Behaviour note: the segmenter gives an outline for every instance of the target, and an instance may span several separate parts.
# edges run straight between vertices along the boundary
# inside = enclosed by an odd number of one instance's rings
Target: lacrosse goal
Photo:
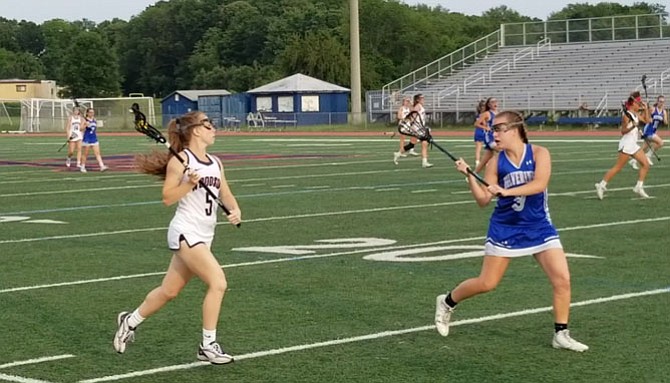
[[[148,122],[155,123],[155,116],[154,99],[150,97],[123,97],[119,98],[88,98],[76,99],[81,109],[95,108],[98,127],[106,131],[129,131],[134,129],[134,117],[130,110],[132,103],[138,103],[141,109],[146,112]],[[20,130],[28,132],[65,132],[65,125],[75,105],[75,101],[71,99],[43,99],[33,98],[21,100],[21,111]],[[86,110],[81,110],[83,115]]]

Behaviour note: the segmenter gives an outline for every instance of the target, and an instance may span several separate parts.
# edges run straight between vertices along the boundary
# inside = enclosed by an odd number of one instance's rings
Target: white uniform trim
[[[536,254],[549,249],[559,248],[563,249],[560,239],[556,238],[557,239],[551,239],[543,244],[532,247],[520,249],[510,249],[496,245],[491,242],[486,242],[485,246],[484,255],[497,256],[508,258],[519,257]]]

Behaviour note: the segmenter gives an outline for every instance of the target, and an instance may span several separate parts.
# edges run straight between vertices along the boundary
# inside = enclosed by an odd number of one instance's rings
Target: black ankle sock
[[[409,143],[407,144],[403,147],[404,152],[405,151],[409,151],[409,150],[414,148],[415,144],[411,143]]]
[[[448,293],[445,299],[445,302],[449,307],[454,308],[457,304],[457,302],[453,301],[451,293]]]
[[[568,324],[566,323],[556,323],[554,324],[555,328],[555,332],[558,332],[563,330],[567,330],[568,328]]]

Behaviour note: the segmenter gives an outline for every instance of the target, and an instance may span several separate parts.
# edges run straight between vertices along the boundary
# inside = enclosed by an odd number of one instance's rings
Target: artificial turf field
[[[446,156],[434,149],[431,154],[432,169],[421,169],[419,158],[405,157],[396,167],[391,160],[398,141],[383,136],[337,135],[288,136],[258,133],[253,135],[221,134],[210,151],[222,158],[229,183],[242,208],[244,222],[239,230],[220,220],[213,250],[226,272],[229,286],[219,323],[218,340],[238,360],[232,365],[210,366],[194,359],[201,336],[201,300],[205,291],[202,282],[193,280],[177,299],[138,328],[137,339],[122,356],[114,353],[111,343],[118,311],[134,309],[150,289],[159,284],[170,257],[166,244],[166,230],[175,208],[160,204],[160,180],[132,172],[132,155],[161,148],[137,135],[125,136],[101,135],[101,148],[110,172],[99,173],[92,155],[86,175],[65,167],[61,136],[0,136],[0,382],[342,382],[670,382],[670,192],[670,158],[652,166],[645,189],[653,198],[641,200],[632,192],[637,173],[627,166],[609,185],[605,200],[596,199],[594,185],[615,161],[617,136],[530,136],[532,142],[551,149],[553,169],[548,205],[570,261],[573,288],[572,335],[592,348],[583,354],[552,349],[551,285],[531,256],[513,260],[498,290],[461,303],[454,315],[454,326],[448,338],[441,338],[432,326],[435,296],[478,274],[491,205],[483,209],[476,206],[463,179]],[[436,137],[441,145],[473,162],[473,145],[469,137]]]

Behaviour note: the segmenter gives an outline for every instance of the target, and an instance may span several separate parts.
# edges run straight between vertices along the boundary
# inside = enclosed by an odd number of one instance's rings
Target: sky
[[[155,3],[155,0],[0,0],[0,16],[11,19],[32,21],[39,24],[47,20],[59,18],[71,21],[86,18],[97,23],[115,18],[127,20],[132,16],[137,15],[147,7]],[[526,16],[534,17],[544,20],[552,13],[560,10],[570,3],[586,3],[595,4],[601,1],[571,0],[504,0],[478,0],[474,1],[452,0],[401,0],[410,5],[421,3],[433,6],[439,5],[451,11],[472,15],[480,15],[485,11],[491,8],[504,5]],[[606,0],[620,4],[629,5],[642,0]],[[646,2],[663,4],[670,9],[670,0],[649,0]]]

